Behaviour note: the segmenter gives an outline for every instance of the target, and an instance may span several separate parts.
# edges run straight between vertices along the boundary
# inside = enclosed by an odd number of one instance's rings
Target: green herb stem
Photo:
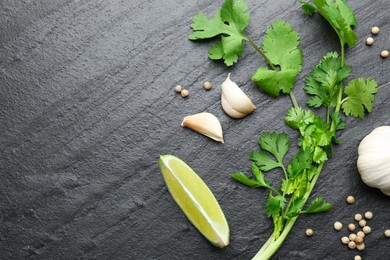
[[[277,70],[273,63],[270,60],[260,48],[249,38],[247,36],[246,39],[252,46],[266,61],[271,68],[276,71]]]
[[[299,108],[299,106],[296,98],[295,97],[295,96],[292,91],[292,89],[289,94],[291,101],[294,107],[295,108]]]
[[[273,256],[283,243],[292,228],[297,220],[298,216],[291,218],[287,220],[282,230],[283,230],[279,236],[279,231],[275,228],[273,233],[263,246],[258,252],[251,260],[264,260],[269,259]],[[305,204],[314,188],[317,181],[324,165],[324,161],[317,167],[317,172],[314,176],[310,183],[309,189],[305,192],[304,197]],[[274,238],[277,237],[277,239]]]

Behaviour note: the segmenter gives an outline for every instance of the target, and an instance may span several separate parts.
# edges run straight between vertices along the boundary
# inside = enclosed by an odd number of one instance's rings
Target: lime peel
[[[218,202],[209,188],[203,181],[184,161],[173,155],[160,155],[159,165],[165,182],[173,198],[190,221],[199,231],[203,236],[211,242],[214,246],[222,248],[229,244],[229,229],[228,224]]]

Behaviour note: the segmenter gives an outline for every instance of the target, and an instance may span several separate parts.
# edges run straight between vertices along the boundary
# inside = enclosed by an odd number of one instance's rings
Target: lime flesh
[[[229,228],[225,217],[218,202],[210,190],[200,177],[182,160],[172,155],[161,155],[160,157],[159,164],[162,174],[169,191],[176,202],[193,225],[214,245],[221,248],[227,246],[229,243]]]

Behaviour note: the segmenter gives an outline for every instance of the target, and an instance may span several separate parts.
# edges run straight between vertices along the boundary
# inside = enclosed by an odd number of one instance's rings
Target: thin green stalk
[[[299,106],[296,98],[295,97],[295,96],[292,91],[290,91],[289,95],[292,103],[294,107],[294,108],[298,108]]]
[[[338,98],[337,97],[337,102],[335,110],[336,113],[340,111],[341,106],[342,102],[343,87],[342,85],[339,89]],[[345,44],[341,41],[340,40],[341,46],[341,67],[344,67],[345,65]],[[333,123],[332,124],[333,126]]]

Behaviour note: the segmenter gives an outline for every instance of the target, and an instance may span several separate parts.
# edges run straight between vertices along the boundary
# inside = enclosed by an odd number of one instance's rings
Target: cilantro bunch
[[[269,65],[259,67],[252,77],[252,81],[265,93],[274,97],[284,94],[290,95],[292,105],[284,119],[286,124],[300,133],[298,141],[299,150],[287,163],[285,157],[290,148],[290,140],[286,133],[263,132],[258,141],[259,149],[250,154],[252,177],[243,172],[237,172],[232,175],[233,179],[250,187],[267,189],[269,193],[266,209],[267,216],[273,220],[274,231],[253,259],[269,259],[280,247],[300,214],[318,213],[331,210],[333,206],[321,197],[314,198],[307,202],[325,163],[332,155],[333,145],[338,144],[337,132],[345,128],[346,124],[342,117],[347,116],[364,118],[366,112],[372,112],[372,104],[378,91],[377,83],[371,78],[362,78],[351,80],[345,85],[352,71],[352,67],[345,64],[345,46],[352,48],[358,40],[353,28],[357,23],[353,12],[343,0],[312,0],[312,4],[302,1],[302,11],[310,16],[318,13],[326,19],[337,34],[340,42],[341,54],[329,51],[306,78],[304,89],[309,97],[305,103],[314,110],[301,107],[292,92],[296,77],[302,71],[302,51],[299,47],[299,36],[286,21],[278,20],[267,29],[260,49],[244,32],[249,22],[247,6],[243,0],[226,0],[219,11],[209,20],[202,12],[193,18],[191,40],[220,37],[221,41],[209,49],[209,59],[223,59],[226,65],[230,66],[236,63],[244,47],[243,41],[248,41]],[[276,186],[267,181],[266,174],[271,171],[283,172],[281,182]],[[318,108],[325,109],[327,115],[323,118],[315,113]]]

